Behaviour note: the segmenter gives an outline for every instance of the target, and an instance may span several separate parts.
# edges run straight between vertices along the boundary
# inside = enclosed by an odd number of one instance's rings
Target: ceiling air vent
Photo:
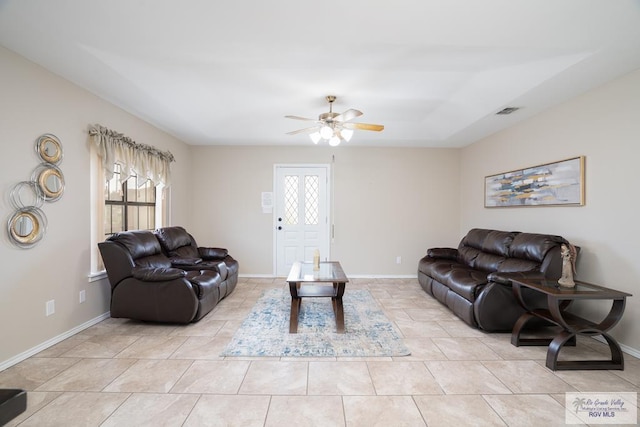
[[[512,113],[520,109],[520,107],[507,107],[496,113],[498,115],[507,115]]]

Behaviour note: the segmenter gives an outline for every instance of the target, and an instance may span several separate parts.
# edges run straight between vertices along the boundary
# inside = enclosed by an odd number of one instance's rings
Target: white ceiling
[[[349,145],[447,147],[465,146],[554,105],[640,67],[640,0],[326,0],[322,1],[288,0],[0,0],[0,44],[193,145],[309,145],[311,140],[304,134],[289,136],[284,133],[304,127],[307,123],[283,118],[286,114],[315,118],[329,109],[323,97],[336,94],[335,112],[356,108],[365,113],[356,122],[385,124],[384,132],[357,131]],[[523,108],[509,117],[494,114],[508,105]]]

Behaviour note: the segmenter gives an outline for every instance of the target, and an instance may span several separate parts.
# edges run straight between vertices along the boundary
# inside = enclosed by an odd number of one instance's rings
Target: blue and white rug
[[[291,297],[288,289],[270,289],[262,295],[220,356],[326,357],[405,356],[411,353],[369,292],[365,290],[346,290],[343,299],[345,323],[345,334],[336,333],[335,319],[330,298],[303,298],[298,325],[298,334],[289,334],[289,325]]]

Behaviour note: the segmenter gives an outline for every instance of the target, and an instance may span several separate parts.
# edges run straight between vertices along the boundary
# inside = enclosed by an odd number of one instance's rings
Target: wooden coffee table
[[[344,294],[346,284],[349,280],[344,273],[339,262],[321,262],[319,270],[315,271],[312,263],[295,262],[292,267],[287,280],[289,284],[291,296],[290,326],[289,333],[297,333],[298,321],[302,298],[306,298],[327,297],[331,298],[336,322],[336,327],[337,333],[344,333],[344,315],[342,298]]]
[[[631,294],[576,280],[576,288],[566,288],[560,287],[555,280],[543,280],[511,279],[514,296],[527,311],[518,319],[513,328],[511,341],[514,346],[541,345],[548,345],[546,365],[549,369],[556,370],[624,370],[623,354],[617,341],[607,332],[617,324],[623,315],[626,298]],[[558,361],[558,355],[563,346],[573,344],[577,335],[590,336],[602,336],[608,345],[612,357],[608,360],[582,360]],[[611,307],[609,313],[599,322],[591,321],[566,311],[570,304],[579,300],[611,300]],[[528,322],[536,318],[543,319],[562,328],[554,339],[536,338],[525,338],[521,336]],[[548,308],[544,309],[528,307],[521,291],[524,287],[546,295]]]

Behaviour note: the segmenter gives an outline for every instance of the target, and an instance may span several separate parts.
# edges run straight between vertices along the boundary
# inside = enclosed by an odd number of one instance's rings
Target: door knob
[[[277,228],[278,230],[282,230],[282,226],[278,226]]]
[[[281,222],[282,220],[281,216],[280,218],[279,216],[278,221]]]

